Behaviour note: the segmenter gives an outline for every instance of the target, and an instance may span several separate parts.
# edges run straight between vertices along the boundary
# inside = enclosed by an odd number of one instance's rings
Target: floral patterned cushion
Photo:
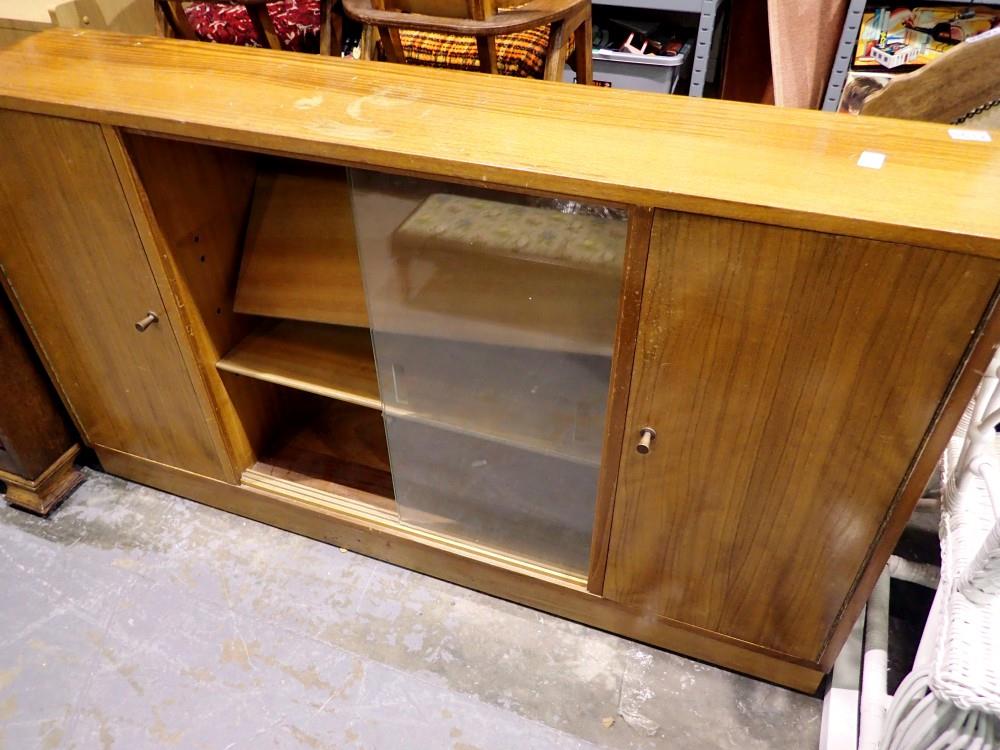
[[[238,3],[191,3],[185,7],[186,16],[200,38],[208,41],[234,45],[264,47],[266,43],[258,38],[246,7]],[[282,0],[278,2],[268,3],[267,9],[283,48],[299,52],[319,52],[320,0]]]
[[[564,269],[569,268],[603,273],[619,280],[626,246],[627,221],[611,220],[582,211],[555,211],[548,207],[527,206],[450,194],[437,193],[429,196],[394,233],[392,242],[394,255],[449,252],[467,257],[471,254],[533,261]]]

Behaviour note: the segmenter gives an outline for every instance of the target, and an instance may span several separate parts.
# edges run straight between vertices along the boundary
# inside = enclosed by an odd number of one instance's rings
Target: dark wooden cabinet
[[[82,477],[74,467],[73,461],[79,450],[75,432],[5,293],[0,289],[0,481],[6,485],[6,498],[9,503],[45,515],[80,484]]]

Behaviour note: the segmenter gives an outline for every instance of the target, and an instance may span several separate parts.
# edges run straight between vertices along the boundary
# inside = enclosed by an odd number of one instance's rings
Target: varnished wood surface
[[[0,113],[0,235],[0,265],[14,303],[20,307],[30,333],[64,400],[88,440],[215,477],[226,477],[205,413],[198,402],[134,224],[100,126],[6,111]],[[152,310],[161,320],[139,334],[135,322]]]
[[[380,410],[381,404],[370,333],[367,329],[294,321],[265,321],[219,361],[218,366],[222,370]]]
[[[922,249],[688,215],[658,212],[649,254],[604,593],[615,600],[804,659],[819,660],[842,607],[867,561],[896,495],[1000,278],[1000,266],[993,261]],[[634,445],[645,425],[658,431],[650,454],[640,456]]]
[[[879,533],[872,542],[867,565],[858,577],[850,596],[844,603],[835,626],[825,647],[819,663],[826,672],[831,669],[869,597],[882,571],[927,485],[927,479],[936,469],[938,462],[993,358],[1000,338],[1000,317],[997,313],[997,307],[1000,302],[1000,287],[994,293],[991,306],[969,344],[968,355],[960,369],[955,372],[946,400],[941,403],[931,428],[925,436],[918,455],[913,462]]]
[[[746,644],[638,611],[586,592],[581,585],[450,540],[444,540],[393,521],[381,513],[359,513],[354,505],[338,507],[306,502],[251,488],[237,487],[98,446],[98,455],[105,467],[112,473],[225,510],[484,592],[756,676],[809,693],[815,691],[824,674],[814,665],[788,660]]]
[[[0,106],[56,114],[262,150],[369,167],[434,174],[600,200],[663,207],[962,250],[1000,258],[1000,227],[993,199],[1000,191],[1000,144],[952,141],[945,126],[836,116],[824,113],[530,81],[397,65],[323,59],[288,53],[91,32],[52,30],[30,38],[0,52]],[[858,156],[867,149],[887,154],[880,170],[857,167]],[[899,185],[934,185],[934,191],[899,191]]]
[[[343,169],[313,164],[279,161],[262,163],[257,177],[235,304],[237,312],[353,326],[369,326],[346,173]]]

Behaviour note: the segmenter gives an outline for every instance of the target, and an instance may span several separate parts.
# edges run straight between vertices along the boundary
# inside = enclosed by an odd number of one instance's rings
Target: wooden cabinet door
[[[100,126],[37,115],[0,111],[0,258],[3,274],[59,389],[88,442],[220,479],[225,474],[213,440],[208,416],[200,406],[166,315]],[[134,325],[151,310],[160,320],[141,333]]]
[[[663,211],[654,219],[613,518],[604,596],[660,615],[809,661],[818,660],[952,378],[998,284],[997,262],[916,247]],[[657,430],[651,451],[643,456],[635,448],[645,426]]]

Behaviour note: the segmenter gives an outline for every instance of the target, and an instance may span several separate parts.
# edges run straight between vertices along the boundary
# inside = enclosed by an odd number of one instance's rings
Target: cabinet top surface
[[[1000,258],[1000,144],[953,139],[946,125],[915,123],[537,81],[100,32],[57,29],[36,34],[0,52],[0,107],[50,114],[261,151],[627,204],[654,206],[927,245]],[[881,169],[858,166],[865,150],[885,154]]]

